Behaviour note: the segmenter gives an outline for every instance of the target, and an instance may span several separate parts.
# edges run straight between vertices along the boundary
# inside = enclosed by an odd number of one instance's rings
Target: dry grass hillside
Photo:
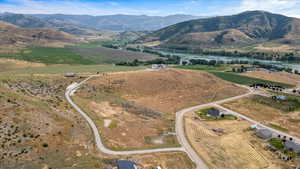
[[[51,29],[43,28],[21,28],[11,24],[4,22],[0,22],[0,52],[14,52],[25,47],[32,46],[44,46],[59,47],[63,47],[64,45],[71,44],[75,42],[75,37],[69,34],[55,30]]]
[[[227,97],[231,97],[237,95],[242,94],[245,90],[236,86],[235,85],[224,81],[206,72],[187,70],[175,70],[171,69],[169,70],[147,72],[139,72],[124,74],[116,74],[110,75],[106,78],[102,78],[91,80],[89,84],[99,88],[108,87],[109,84],[106,79],[110,79],[112,83],[111,84],[112,89],[126,99],[148,107],[157,111],[166,112],[174,112],[185,107],[198,104],[201,104],[223,99]]]
[[[183,108],[198,104],[202,104],[242,94],[246,90],[217,78],[209,73],[198,71],[169,69],[167,70],[142,72],[118,73],[108,74],[88,81],[87,85],[76,94],[75,100],[97,123],[98,127],[105,139],[105,143],[109,148],[121,150],[179,146],[175,135],[174,137],[175,117],[175,112]]]

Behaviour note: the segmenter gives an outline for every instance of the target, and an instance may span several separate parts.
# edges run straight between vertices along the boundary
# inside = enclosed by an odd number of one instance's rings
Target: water
[[[212,56],[202,56],[194,54],[187,54],[181,53],[171,52],[159,51],[163,54],[175,55],[180,56],[183,60],[195,59],[212,60],[222,61],[227,62],[239,60],[240,61],[247,61],[251,63],[256,62],[258,62],[266,64],[275,65],[279,67],[289,68],[300,71],[300,64],[294,63],[285,62],[281,61],[277,61],[265,60],[250,58],[242,57],[238,57]]]

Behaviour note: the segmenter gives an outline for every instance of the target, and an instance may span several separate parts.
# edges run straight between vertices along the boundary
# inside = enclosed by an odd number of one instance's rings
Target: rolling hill
[[[248,11],[236,15],[228,16],[224,16],[193,20],[180,23],[167,27],[149,34],[142,39],[145,41],[162,41],[161,46],[175,48],[214,48],[238,46],[244,46],[269,41],[285,44],[300,44],[300,19],[288,17],[263,11]]]
[[[10,23],[14,24],[21,27],[40,27],[55,28],[59,30],[74,34],[84,34],[89,33],[93,30],[123,31],[150,31],[157,30],[170,25],[189,20],[199,18],[199,17],[188,15],[172,15],[163,17],[161,16],[132,15],[111,15],[101,16],[79,15],[50,14],[24,14],[4,13],[0,15],[0,20]]]
[[[43,46],[60,47],[69,44],[75,43],[76,40],[75,37],[67,33],[58,31],[56,30],[45,28],[21,28],[15,25],[10,24],[5,22],[0,22],[0,52],[12,52],[17,51],[20,49],[31,46]]]

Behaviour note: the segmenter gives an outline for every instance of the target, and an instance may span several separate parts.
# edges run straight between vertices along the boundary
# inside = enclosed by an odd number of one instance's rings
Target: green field
[[[210,72],[219,71],[229,71],[233,69],[229,66],[225,65],[214,66],[202,65],[190,65],[188,66],[176,66],[173,68],[183,69],[198,70]]]
[[[66,64],[64,63],[71,64],[91,64],[95,63],[91,60],[82,57],[71,50],[72,49],[66,48],[58,48],[38,47],[33,47],[22,51],[18,53],[0,54],[0,57],[5,58],[17,59],[31,62],[35,62],[49,64]]]
[[[123,66],[103,65],[50,65],[48,66],[40,67],[36,67],[21,69],[16,70],[12,71],[2,72],[0,74],[4,75],[21,74],[63,74],[68,72],[81,73],[87,73],[106,72],[112,72],[127,71],[131,71],[144,69],[147,67],[129,67]]]
[[[248,86],[256,83],[260,83],[274,85],[278,85],[286,88],[290,88],[294,87],[293,85],[282,83],[265,80],[251,77],[243,76],[236,73],[222,72],[211,72],[211,73],[220,78],[224,80],[239,84],[244,85],[248,85]]]

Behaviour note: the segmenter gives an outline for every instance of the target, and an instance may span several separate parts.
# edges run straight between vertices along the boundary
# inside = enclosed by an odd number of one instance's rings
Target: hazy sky
[[[29,13],[48,13],[78,14],[99,15],[122,14],[135,14],[157,15],[186,14],[201,16],[209,16],[233,14],[248,10],[264,10],[272,12],[284,14],[290,16],[300,17],[300,0],[0,0],[0,12]]]

